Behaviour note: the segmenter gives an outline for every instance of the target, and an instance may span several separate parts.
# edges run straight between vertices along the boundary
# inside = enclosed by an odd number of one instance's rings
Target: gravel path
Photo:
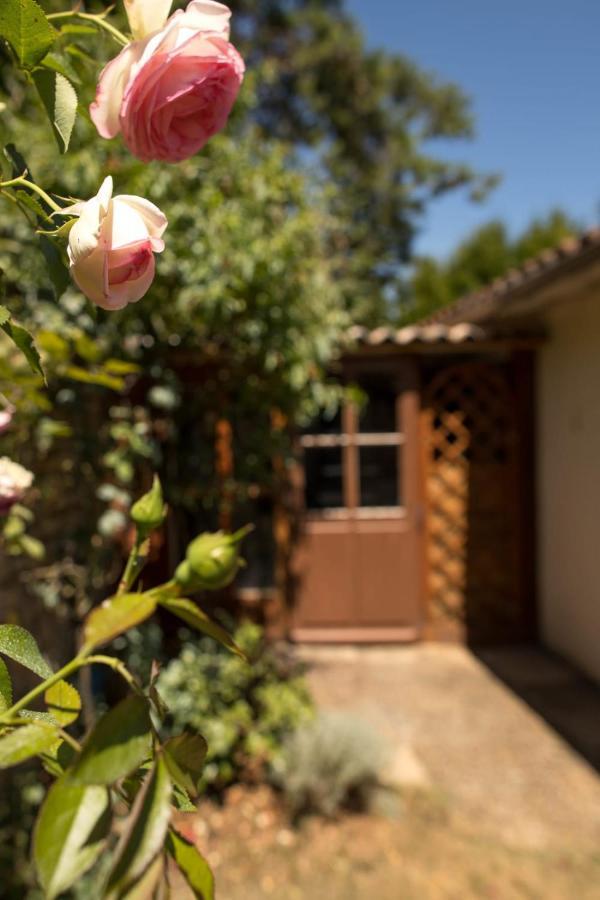
[[[600,847],[600,779],[594,769],[558,735],[550,726],[465,648],[440,644],[426,644],[402,648],[305,648],[302,655],[310,662],[309,681],[321,707],[350,711],[371,723],[389,743],[392,756],[391,769],[396,782],[421,783],[443,793],[455,814],[477,824],[481,832],[521,849],[541,850]],[[569,679],[570,670],[539,651],[528,649],[512,652],[512,670],[520,672],[521,680],[538,688],[560,683],[562,705],[569,708],[574,719],[580,694],[576,677]],[[600,739],[600,691],[596,692],[595,710],[588,691],[582,713],[588,738]],[[570,702],[566,694],[569,682],[573,687]]]

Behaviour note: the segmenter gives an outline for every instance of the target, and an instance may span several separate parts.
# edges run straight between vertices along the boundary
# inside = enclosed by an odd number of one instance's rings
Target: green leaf
[[[140,879],[132,888],[121,895],[123,900],[150,900],[159,900],[159,897],[170,896],[155,893],[165,874],[165,861],[163,855],[158,855],[145,872]]]
[[[79,76],[71,62],[64,54],[60,55],[51,51],[44,59],[42,65],[46,68],[59,73],[69,80],[76,83],[80,83]]]
[[[20,205],[25,209],[31,212],[36,216],[36,220],[48,221],[49,217],[39,201],[30,193],[24,190],[17,190],[15,193],[15,197]]]
[[[174,783],[173,790],[173,803],[176,809],[181,812],[196,812],[197,808],[191,800],[187,792],[178,785]]]
[[[21,709],[18,714],[18,717],[23,719],[35,721],[44,722],[54,727],[58,724],[54,716],[47,712],[36,710]]]
[[[89,371],[78,366],[69,366],[64,373],[65,376],[81,383],[91,384],[107,388],[118,392],[122,391],[124,387],[124,383],[122,379],[105,373],[100,371]]]
[[[10,313],[8,309],[4,306],[0,306],[0,327],[6,323],[10,318]]]
[[[43,543],[30,535],[24,534],[19,541],[22,551],[30,558],[37,561],[43,560],[45,558],[46,550]]]
[[[214,877],[208,864],[194,845],[189,842],[173,829],[170,829],[167,840],[167,850],[174,860],[198,900],[214,900]]]
[[[74,24],[67,24],[60,27],[60,34],[85,35],[97,35],[99,31],[95,27],[86,25]]]
[[[192,627],[213,638],[247,662],[246,654],[235,644],[233,639],[225,629],[212,620],[192,601],[188,599],[161,596],[157,599],[161,606],[180,618]]]
[[[17,625],[4,624],[0,626],[0,654],[4,655],[26,667],[43,679],[51,677],[53,673],[41,654],[38,646],[32,635],[25,629]]]
[[[202,775],[208,747],[206,741],[201,735],[188,732],[168,740],[164,746],[165,760],[171,776],[176,784],[192,796],[198,796],[198,784]]]
[[[60,152],[67,152],[76,118],[78,101],[77,93],[69,80],[59,72],[44,68],[36,70],[33,74],[33,78],[40,97],[48,115]]]
[[[59,247],[54,244],[52,240],[43,235],[39,235],[39,242],[40,248],[44,256],[48,269],[48,274],[54,290],[56,298],[59,299],[70,284],[71,280],[67,263],[66,258]]]
[[[143,594],[135,593],[117,595],[105,601],[88,615],[84,625],[84,644],[86,648],[95,648],[112,640],[117,636],[138,625],[152,615],[156,608],[157,602],[155,597],[148,593]]]
[[[42,764],[47,772],[56,778],[60,777],[72,763],[76,752],[66,741],[59,742],[47,752],[40,756]]]
[[[56,37],[56,33],[47,20],[43,11],[34,0],[2,0],[0,7],[0,36],[4,37],[11,45],[20,63],[27,68],[32,68],[40,62],[52,46]]]
[[[12,706],[13,702],[13,697],[12,682],[6,665],[2,659],[0,659],[0,713],[4,712]]]
[[[49,791],[39,814],[34,833],[33,853],[37,874],[47,900],[52,900],[73,886],[94,863],[104,848],[109,822],[109,794],[105,787],[73,785],[67,774],[58,779]]]
[[[40,374],[46,383],[45,373],[42,367],[40,355],[35,345],[33,337],[29,331],[22,326],[18,325],[10,319],[0,326],[2,329],[24,355],[32,371],[37,374]]]
[[[3,147],[3,153],[11,167],[11,177],[14,178],[24,175],[31,180],[31,174],[26,160],[14,144],[9,143]]]
[[[65,681],[59,681],[45,692],[44,699],[49,712],[62,728],[71,724],[78,718],[82,705],[81,698],[75,687]]]
[[[122,360],[110,358],[104,364],[104,370],[110,374],[120,376],[137,373],[141,371],[141,367],[138,364]]]
[[[133,886],[144,873],[148,866],[164,846],[171,815],[170,805],[172,785],[166,765],[162,758],[158,757],[155,765],[146,778],[142,787],[137,796],[127,823],[116,850],[113,868],[108,878],[107,891],[109,897],[120,898]]]
[[[151,723],[148,706],[145,699],[137,695],[131,695],[123,700],[100,719],[85,742],[80,756],[71,771],[73,783],[110,785],[134,771],[151,755]]]
[[[55,727],[43,722],[34,722],[34,723],[19,727],[0,738],[0,770],[16,765],[53,747],[57,740],[57,732]]]

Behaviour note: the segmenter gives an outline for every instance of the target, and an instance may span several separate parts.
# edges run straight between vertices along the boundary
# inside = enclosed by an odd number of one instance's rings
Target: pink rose
[[[155,272],[154,253],[162,252],[164,245],[162,236],[167,226],[166,217],[157,207],[143,198],[125,195],[113,197],[113,179],[109,176],[103,183],[97,196],[86,202],[78,203],[62,212],[80,217],[70,230],[68,250],[71,274],[76,284],[87,297],[103,309],[116,310],[138,301],[146,294],[154,278]]]
[[[6,515],[16,503],[20,501],[33,482],[33,474],[28,470],[6,457],[0,458],[0,515]]]
[[[212,0],[192,0],[185,11],[178,10],[167,20],[171,0],[126,0],[126,8],[135,39],[101,73],[95,100],[90,109],[92,118],[101,136],[111,139],[121,132],[130,151],[144,162],[155,160],[178,163],[197,153],[226,123],[242,82],[245,68],[242,58],[229,41],[231,13],[227,6]]]
[[[11,426],[12,421],[15,411],[13,407],[6,407],[0,411],[0,435],[4,434]]]

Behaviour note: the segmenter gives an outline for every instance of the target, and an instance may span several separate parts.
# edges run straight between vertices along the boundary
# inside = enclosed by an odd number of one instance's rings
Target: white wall
[[[585,299],[565,300],[545,314],[551,338],[539,354],[537,390],[538,399],[537,472],[540,608],[542,636],[547,645],[571,660],[590,675],[600,681],[600,296],[600,292]]]

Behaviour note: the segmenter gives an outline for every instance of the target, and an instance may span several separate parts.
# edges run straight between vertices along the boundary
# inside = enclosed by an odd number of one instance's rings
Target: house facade
[[[545,253],[485,289],[454,303],[430,321],[401,329],[355,330],[353,348],[340,363],[339,378],[358,387],[368,403],[349,403],[334,419],[323,419],[300,438],[303,462],[296,479],[300,528],[291,553],[287,554],[278,599],[269,604],[271,620],[293,639],[309,641],[403,641],[449,639],[484,645],[540,639],[597,679],[600,675],[600,233],[592,232]]]

